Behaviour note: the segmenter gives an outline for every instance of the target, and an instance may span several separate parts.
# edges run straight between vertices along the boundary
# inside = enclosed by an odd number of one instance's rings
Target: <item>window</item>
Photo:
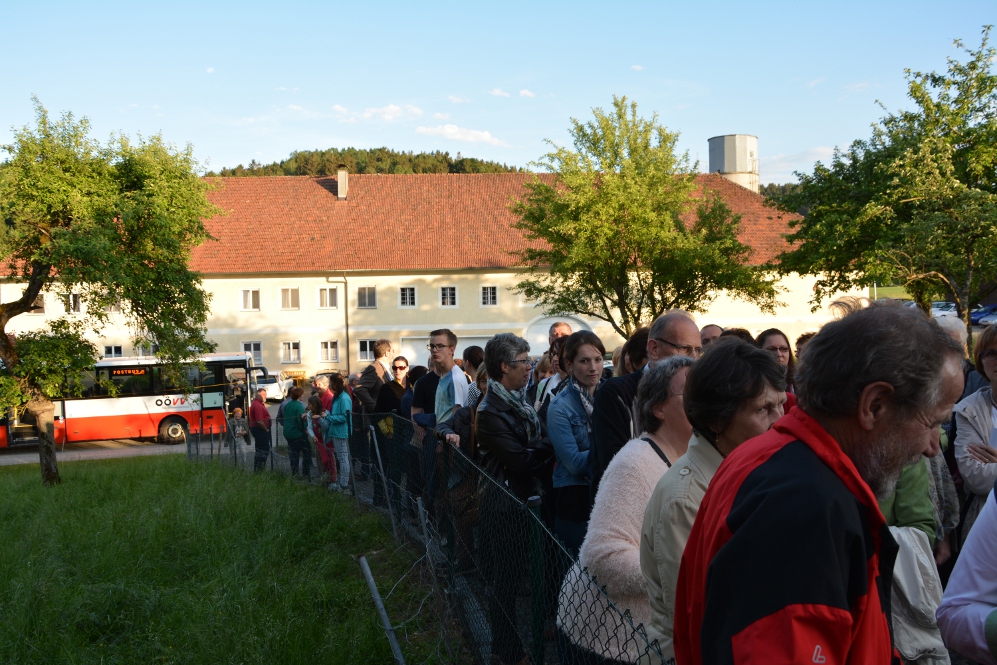
[[[415,287],[400,287],[399,292],[399,307],[406,308],[412,308],[416,307],[416,291]]]
[[[241,309],[244,311],[260,311],[260,294],[259,289],[246,289],[241,291],[242,305]]]
[[[281,363],[300,363],[300,342],[296,341],[292,341],[290,342],[282,342],[281,359]]]
[[[120,313],[122,310],[120,297],[115,297],[113,301],[104,307],[104,311],[110,313]]]
[[[117,358],[123,356],[123,349],[121,345],[104,345],[104,358]]]
[[[262,342],[258,341],[249,341],[247,342],[242,342],[242,349],[244,352],[248,352],[252,354],[254,365],[263,365],[262,348]]]
[[[45,301],[43,293],[39,293],[32,305],[32,309],[28,313],[35,314],[45,314]]]
[[[299,288],[281,288],[281,309],[299,309]]]
[[[82,308],[80,294],[72,293],[66,295],[66,309],[67,313],[80,313]]]
[[[335,287],[319,287],[318,302],[318,307],[321,309],[333,309],[338,308],[338,289]]]
[[[320,342],[320,362],[339,362],[339,354],[338,341],[332,340],[330,341],[324,341]]]
[[[365,360],[374,361],[374,345],[376,340],[371,339],[367,340],[359,340],[359,360]]]
[[[371,287],[358,287],[358,308],[377,308],[376,287],[369,286]]]
[[[141,357],[150,357],[155,355],[159,350],[159,345],[154,343],[152,344],[143,344],[138,346],[137,349],[138,355]]]
[[[481,286],[481,296],[480,303],[482,307],[490,307],[498,305],[497,290],[497,286]]]
[[[457,286],[444,286],[440,288],[440,307],[457,307]]]

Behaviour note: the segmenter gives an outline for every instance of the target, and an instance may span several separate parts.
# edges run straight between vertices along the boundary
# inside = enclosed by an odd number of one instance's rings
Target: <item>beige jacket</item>
[[[651,618],[647,628],[648,640],[657,640],[666,663],[674,663],[673,630],[676,586],[681,558],[700,505],[712,479],[723,460],[722,455],[704,438],[694,431],[687,451],[660,480],[654,489],[644,514],[640,543],[640,565],[646,583],[651,609]]]

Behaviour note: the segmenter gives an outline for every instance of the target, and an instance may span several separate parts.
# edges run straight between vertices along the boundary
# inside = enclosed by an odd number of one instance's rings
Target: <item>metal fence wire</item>
[[[657,643],[648,641],[644,628],[612,603],[603,586],[574,560],[545,522],[543,496],[533,496],[526,504],[493,479],[457,447],[396,414],[355,414],[349,441],[349,479],[342,491],[338,482],[330,490],[351,493],[358,504],[387,514],[397,542],[412,546],[421,554],[439,622],[447,628],[437,662],[518,663],[577,665],[612,663],[663,663]],[[226,435],[191,436],[187,443],[189,459],[216,460],[247,471],[260,467],[260,459],[252,445],[236,444]],[[272,449],[262,462],[266,470],[305,478],[299,450],[298,469],[292,469],[293,445],[289,447],[279,422],[272,433]],[[323,462],[322,443],[312,443],[307,453],[313,461],[307,479],[311,482],[329,484],[331,479]]]

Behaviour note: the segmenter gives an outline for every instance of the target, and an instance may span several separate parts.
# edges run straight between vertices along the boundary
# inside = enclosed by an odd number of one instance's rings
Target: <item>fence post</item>
[[[405,661],[396,637],[395,631],[391,623],[365,557],[361,556],[359,562],[361,568],[380,618],[393,655],[396,663],[399,665],[405,665]]]
[[[543,531],[541,527],[541,507],[542,501],[539,496],[531,496],[526,503],[531,515],[530,523],[531,527],[531,605],[532,615],[532,665],[542,665],[544,661],[544,631],[545,609]]]
[[[371,442],[375,451],[383,489],[384,489],[384,496],[385,504],[388,510],[394,536],[396,543],[400,543],[398,536],[395,517],[391,508],[390,496],[388,492],[388,485],[384,467],[376,437],[376,432],[374,426],[370,425],[369,429],[371,438]]]

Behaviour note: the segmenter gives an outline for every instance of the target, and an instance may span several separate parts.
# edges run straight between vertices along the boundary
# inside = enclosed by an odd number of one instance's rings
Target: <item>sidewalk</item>
[[[129,457],[186,453],[186,445],[164,445],[153,442],[124,439],[81,443],[56,446],[57,462]],[[39,464],[38,445],[28,445],[7,449],[0,449],[0,466],[8,466],[20,464]]]

